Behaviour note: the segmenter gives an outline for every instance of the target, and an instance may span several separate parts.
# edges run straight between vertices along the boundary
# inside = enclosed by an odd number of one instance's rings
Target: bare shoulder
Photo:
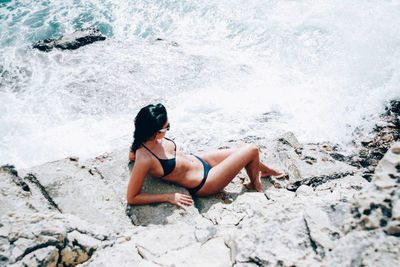
[[[152,159],[150,155],[142,148],[140,148],[136,150],[135,157],[135,165],[145,165],[150,166],[152,163]]]
[[[150,169],[152,169],[152,165],[153,163],[151,157],[142,149],[138,149],[135,154],[135,160],[132,168],[131,175],[131,179],[136,179],[143,180]]]

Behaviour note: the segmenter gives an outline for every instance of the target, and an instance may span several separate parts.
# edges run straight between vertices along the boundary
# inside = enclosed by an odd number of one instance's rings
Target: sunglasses
[[[167,127],[162,129],[158,131],[158,133],[162,133],[170,130],[170,124],[168,123]]]

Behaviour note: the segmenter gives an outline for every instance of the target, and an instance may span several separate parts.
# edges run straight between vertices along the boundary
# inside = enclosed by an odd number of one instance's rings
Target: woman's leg
[[[226,157],[216,165],[209,171],[208,177],[205,183],[201,189],[197,193],[197,195],[202,196],[207,195],[214,194],[218,192],[222,189],[239,173],[242,168],[246,168],[246,172],[248,173],[250,180],[251,186],[255,188],[257,191],[262,192],[263,190],[261,184],[259,180],[260,168],[259,153],[258,148],[254,145],[246,145],[246,146],[236,149],[226,153]]]
[[[237,149],[222,149],[209,152],[205,152],[197,155],[207,163],[213,167],[217,165],[231,155],[240,148],[235,148]],[[272,176],[278,176],[282,174],[282,173],[268,167],[260,161],[259,162],[259,169],[261,173],[261,177]]]

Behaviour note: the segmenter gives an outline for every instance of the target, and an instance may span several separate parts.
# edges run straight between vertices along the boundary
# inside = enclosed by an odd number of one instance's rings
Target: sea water
[[[150,103],[162,103],[167,107],[171,129],[167,136],[175,139],[178,144],[193,151],[216,148],[232,140],[255,136],[273,140],[286,131],[293,131],[301,142],[316,142],[327,141],[345,145],[355,138],[353,134],[356,129],[367,135],[390,99],[400,99],[400,0],[359,0],[270,0],[214,1],[100,0],[4,1],[0,3],[0,164],[10,163],[23,168],[72,155],[87,158],[118,149],[129,148],[134,128],[133,119],[140,108]],[[79,28],[96,27],[107,37],[106,41],[94,43],[73,51],[53,50],[47,53],[33,49],[32,44],[40,40],[71,33]]]

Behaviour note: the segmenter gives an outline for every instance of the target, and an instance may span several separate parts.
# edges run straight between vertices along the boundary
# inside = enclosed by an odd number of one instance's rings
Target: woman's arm
[[[184,205],[192,205],[193,201],[190,196],[180,193],[154,194],[139,193],[142,187],[147,174],[151,166],[151,159],[137,159],[134,165],[128,186],[127,193],[127,200],[128,204],[134,205],[147,204],[153,203],[166,202],[177,205],[183,209],[185,209]]]
[[[129,161],[135,161],[135,156],[134,151],[133,153],[130,149],[129,156]]]

